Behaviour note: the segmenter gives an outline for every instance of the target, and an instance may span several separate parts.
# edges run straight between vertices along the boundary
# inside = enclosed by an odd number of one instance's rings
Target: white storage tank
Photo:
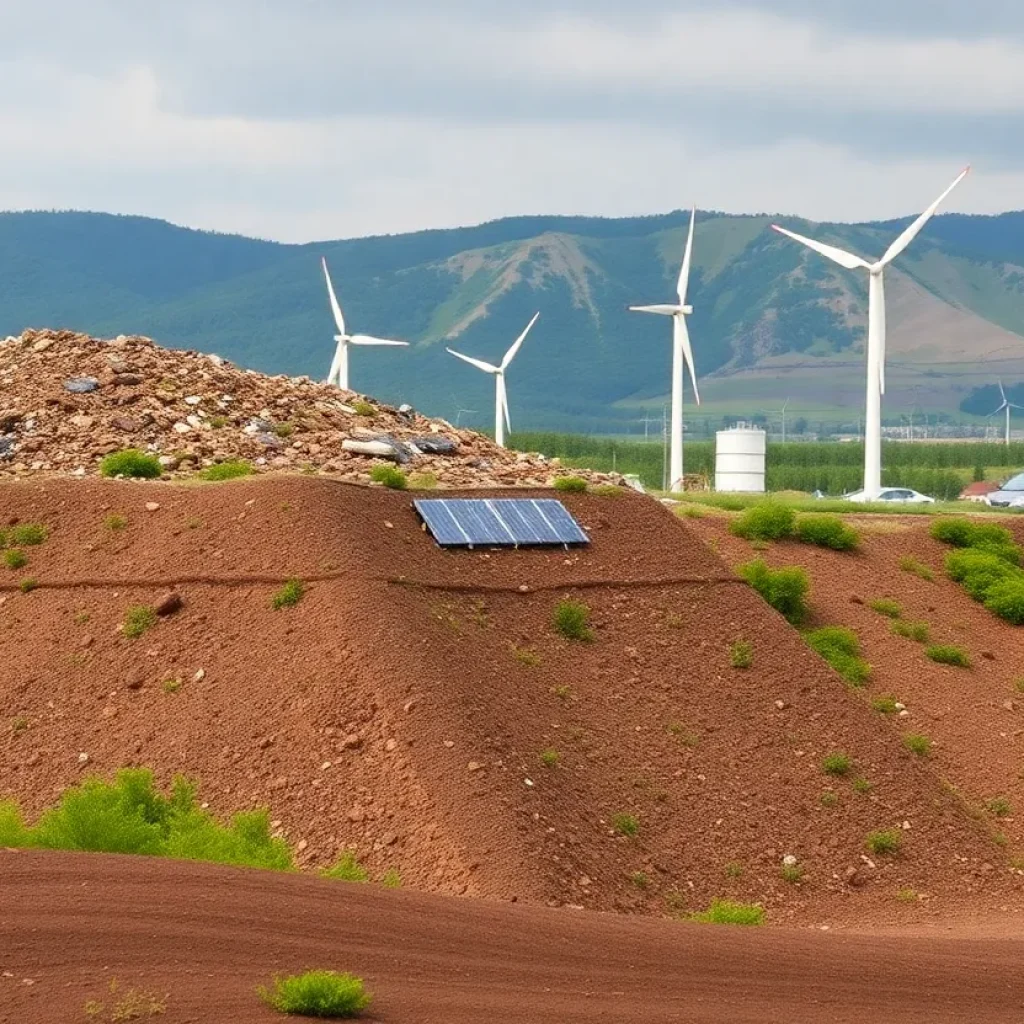
[[[766,432],[762,429],[740,422],[734,427],[716,432],[716,445],[715,490],[721,492],[765,493]]]

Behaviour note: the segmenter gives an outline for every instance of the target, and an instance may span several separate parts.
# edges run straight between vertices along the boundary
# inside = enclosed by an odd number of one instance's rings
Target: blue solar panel
[[[561,503],[553,499],[429,499],[414,501],[414,506],[439,546],[504,546],[588,544],[590,539]]]

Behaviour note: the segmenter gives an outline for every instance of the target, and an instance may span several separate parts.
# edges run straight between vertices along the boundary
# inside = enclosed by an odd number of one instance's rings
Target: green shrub
[[[930,635],[930,628],[928,624],[924,622],[914,622],[894,621],[891,627],[893,633],[900,636],[914,640],[921,643],[926,643]]]
[[[856,686],[863,685],[870,676],[871,668],[860,656],[860,647],[857,635],[851,630],[841,627],[824,627],[806,634],[805,639],[809,646],[830,664],[834,670],[846,680]]]
[[[902,607],[898,602],[888,599],[878,599],[870,603],[869,607],[873,610],[880,614],[893,619],[898,619],[902,617],[903,611]]]
[[[629,814],[621,813],[613,816],[611,823],[614,830],[623,836],[634,837],[638,835],[639,831],[639,822],[636,816]]]
[[[1009,801],[1006,797],[994,797],[986,802],[986,809],[992,814],[997,817],[1006,817],[1010,815],[1011,811],[1011,805]]]
[[[755,904],[747,904],[721,899],[714,899],[708,910],[689,915],[689,920],[704,923],[750,926],[758,926],[764,923],[765,913],[764,908]]]
[[[274,610],[295,606],[302,598],[305,592],[305,586],[301,580],[294,578],[286,582],[274,595],[272,599],[272,606]]]
[[[744,511],[731,525],[730,530],[734,535],[751,540],[776,540],[791,536],[793,532],[795,513],[790,506],[774,501],[764,501],[752,506]]]
[[[1024,625],[1024,577],[1013,579],[1009,579],[994,585],[988,589],[985,601],[985,607],[1000,617],[1014,625]]]
[[[958,667],[969,668],[971,664],[969,654],[960,647],[953,645],[933,645],[926,647],[925,652],[928,658],[937,663]]]
[[[857,794],[865,795],[873,789],[873,783],[863,777],[853,780],[852,787]]]
[[[585,479],[575,476],[564,476],[555,478],[553,485],[556,490],[567,493],[585,493],[587,490],[587,483]]]
[[[554,625],[557,632],[568,639],[584,642],[588,642],[594,640],[594,634],[589,624],[589,608],[585,603],[570,599],[566,599],[559,602],[554,612]]]
[[[872,705],[873,709],[885,714],[895,714],[898,710],[897,705],[899,702],[892,696],[883,695],[872,700]]]
[[[381,464],[373,467],[370,471],[370,480],[379,483],[390,489],[403,490],[407,489],[408,479],[403,471],[394,466],[386,464]]]
[[[41,545],[47,538],[49,532],[43,524],[21,524],[15,526],[10,530],[9,543],[24,547]]]
[[[35,590],[39,585],[37,579],[28,576],[19,583],[19,588],[22,593],[27,594]]]
[[[550,748],[543,751],[539,756],[542,763],[548,767],[555,767],[559,764],[560,758],[559,752],[554,749]]]
[[[148,455],[136,449],[127,449],[107,456],[101,461],[100,472],[105,477],[124,477],[144,479],[151,479],[158,478],[162,473],[162,468],[156,456]]]
[[[877,855],[894,855],[900,851],[902,844],[902,833],[896,829],[871,832],[867,837],[866,844],[869,851]]]
[[[848,774],[852,767],[852,761],[850,757],[843,753],[834,753],[825,757],[822,763],[823,771],[827,774],[834,776],[844,776]]]
[[[986,552],[1009,564],[1017,566],[1021,565],[1021,549],[1015,544],[1012,533],[1005,527],[992,523],[979,523],[968,520],[947,520],[939,519],[932,525],[931,532],[933,537],[959,548]]]
[[[128,520],[124,515],[117,513],[111,513],[104,518],[104,527],[112,532],[119,532],[125,529],[128,524]]]
[[[202,478],[208,481],[223,481],[246,477],[253,474],[255,470],[252,464],[246,460],[231,460],[209,466],[199,474]]]
[[[930,531],[931,536],[937,540],[957,547],[966,548],[971,546],[973,535],[973,524],[967,518],[949,518],[939,517],[931,524]]]
[[[369,873],[359,862],[353,850],[346,850],[332,867],[325,869],[321,872],[323,877],[342,881],[363,883],[369,881]]]
[[[375,416],[377,411],[373,405],[363,400],[352,403],[352,407],[357,415],[365,417],[371,417]]]
[[[932,742],[930,738],[921,734],[906,734],[903,738],[904,746],[912,753],[921,757],[926,757],[930,754],[932,747]]]
[[[763,560],[757,559],[739,567],[739,572],[746,580],[768,603],[791,623],[800,624],[807,615],[806,599],[809,584],[806,572],[798,567],[788,567],[776,570],[771,570]]]
[[[912,556],[903,556],[900,560],[899,565],[901,570],[911,573],[927,581],[934,581],[934,573],[931,568]]]
[[[158,616],[152,607],[139,605],[128,608],[121,630],[124,636],[130,639],[135,639],[141,636],[156,624]]]
[[[946,559],[946,570],[951,579],[961,584],[971,597],[980,602],[987,600],[990,590],[999,584],[1020,578],[1020,571],[998,556],[987,551],[966,549],[950,553]]]
[[[823,807],[831,809],[839,805],[839,798],[838,794],[831,790],[826,790],[820,798],[820,802]]]
[[[625,493],[624,488],[613,484],[599,484],[588,488],[589,493],[599,496],[613,498],[622,497]]]
[[[274,978],[272,987],[259,987],[258,994],[271,1007],[281,1013],[323,1018],[347,1018],[357,1016],[370,1005],[372,997],[365,989],[363,980],[351,974],[324,970],[312,970],[299,975]]]
[[[733,668],[744,669],[751,667],[753,659],[753,645],[748,641],[737,641],[731,645],[730,652],[730,660]]]
[[[19,807],[16,803],[9,801],[0,801],[0,848],[22,848],[29,845],[29,834],[24,824]]]
[[[837,516],[824,514],[801,515],[797,520],[795,526],[795,537],[802,542],[841,551],[855,550],[859,542],[859,535],[857,531],[846,524]]]
[[[17,548],[12,548],[3,551],[3,559],[7,568],[14,570],[22,568],[27,564],[28,558],[22,550]]]
[[[380,880],[380,884],[383,888],[390,889],[397,889],[401,887],[402,883],[400,874],[397,869],[392,867],[387,870]]]
[[[805,871],[803,867],[797,864],[784,864],[781,869],[781,875],[784,881],[788,883],[793,884],[800,882],[803,878]]]
[[[429,471],[422,471],[410,475],[408,479],[408,487],[414,490],[432,490],[437,488],[439,482],[436,474]]]

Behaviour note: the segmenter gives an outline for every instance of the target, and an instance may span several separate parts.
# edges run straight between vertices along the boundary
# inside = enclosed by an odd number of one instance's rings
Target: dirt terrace
[[[181,770],[199,779],[202,795],[219,813],[266,803],[307,867],[321,866],[352,847],[376,876],[397,867],[406,885],[439,892],[649,914],[688,913],[721,896],[764,903],[771,919],[841,927],[867,922],[904,923],[1020,912],[1020,883],[987,823],[971,818],[934,769],[905,751],[892,727],[840,682],[790,627],[743,585],[687,525],[642,496],[570,496],[565,501],[594,538],[589,550],[571,551],[442,552],[420,528],[409,495],[298,477],[201,486],[74,481],[20,482],[0,489],[4,520],[47,523],[53,533],[0,593],[0,703],[8,720],[0,736],[0,797],[16,796],[33,814],[86,772],[150,764],[164,780]],[[118,632],[128,606],[153,603],[173,584],[185,607],[134,642]],[[569,593],[589,603],[597,641],[580,645],[558,637],[550,626],[555,603]],[[864,840],[871,830],[900,829],[905,849],[895,858],[868,858]],[[292,575],[306,579],[309,591],[296,608],[274,612],[270,596]],[[857,766],[849,779],[826,778],[820,760],[834,750],[850,754]],[[730,667],[730,646],[739,639],[754,644],[754,666],[746,671]],[[787,853],[797,857],[805,877],[785,882],[780,868]],[[616,815],[634,816],[639,833],[630,839],[612,827]],[[29,572],[40,586],[26,595],[16,585]],[[128,521],[120,531],[104,524],[113,512]]]

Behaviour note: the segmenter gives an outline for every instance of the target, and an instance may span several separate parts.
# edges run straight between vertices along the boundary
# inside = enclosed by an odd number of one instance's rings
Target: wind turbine
[[[1002,384],[1000,380],[998,384],[1002,402],[1000,405],[990,416],[994,416],[1005,410],[1005,445],[1010,446],[1010,410],[1015,409],[1022,410],[1021,406],[1009,402]]]
[[[452,355],[482,370],[495,376],[496,394],[495,421],[495,442],[500,447],[505,447],[505,427],[511,433],[511,426],[505,380],[505,372],[511,363],[529,332],[532,328],[540,315],[538,311],[527,326],[506,353],[500,364],[496,366],[481,360],[462,354],[451,349],[445,349]]]
[[[773,225],[774,230],[794,239],[848,269],[866,269],[869,275],[869,294],[865,431],[865,466],[863,492],[866,499],[875,498],[881,489],[881,397],[885,389],[884,373],[886,329],[883,274],[886,267],[907,248],[944,200],[969,172],[969,166],[962,171],[948,188],[910,225],[896,239],[877,262],[871,263],[852,253],[802,236],[777,225]]]
[[[632,311],[658,314],[673,317],[673,349],[671,391],[671,435],[668,491],[681,491],[683,487],[683,361],[688,367],[696,402],[700,404],[691,345],[685,319],[692,311],[693,307],[686,304],[686,298],[693,243],[696,210],[694,206],[692,212],[682,266],[677,284],[678,305],[664,304],[628,307]]]
[[[343,315],[334,290],[325,258],[322,257],[321,262],[326,281],[331,306],[338,332],[335,336],[337,346],[326,383],[333,384],[344,390],[349,390],[348,351],[349,346],[408,346],[408,342],[383,339],[359,334],[349,335],[346,331]]]

